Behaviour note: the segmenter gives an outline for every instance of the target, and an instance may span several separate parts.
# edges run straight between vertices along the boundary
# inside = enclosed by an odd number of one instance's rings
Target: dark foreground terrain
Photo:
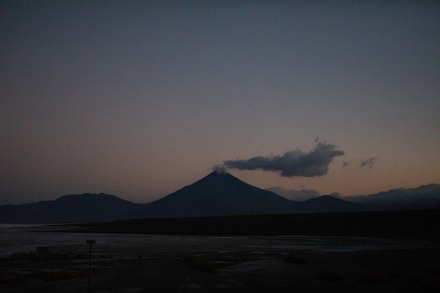
[[[45,250],[15,253],[0,259],[0,292],[88,292],[88,248],[85,239],[97,239],[93,247],[92,292],[429,292],[440,292],[440,243],[438,233],[439,211],[426,211],[288,215],[211,218],[155,219],[134,220],[63,228],[76,231],[68,234],[70,240],[57,247],[49,247]],[[67,234],[56,227],[51,231],[35,232],[35,244],[39,245],[38,239],[47,239],[51,232],[55,240]]]
[[[440,241],[440,234],[437,229],[440,224],[440,210],[412,210],[408,211],[384,211],[339,213],[303,214],[271,215],[212,217],[178,218],[152,219],[137,219],[104,223],[82,225],[77,231],[113,233],[160,234],[207,235],[311,235],[334,236],[358,236],[417,239]]]
[[[196,253],[174,257],[146,258],[141,257],[119,258],[114,255],[101,255],[93,260],[92,287],[94,292],[440,292],[440,256],[438,248],[428,248],[416,249],[394,249],[341,252],[327,252],[305,251],[294,253],[263,253],[255,254],[245,251],[238,253],[211,253],[200,255]],[[16,255],[0,261],[0,269],[2,281],[0,287],[1,292],[87,292],[88,260],[82,256],[67,256],[63,257],[48,256],[38,259],[30,255],[20,257]]]

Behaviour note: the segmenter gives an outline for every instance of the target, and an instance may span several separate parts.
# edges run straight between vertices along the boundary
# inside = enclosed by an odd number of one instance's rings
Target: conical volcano
[[[152,203],[145,205],[144,214],[149,217],[188,217],[242,215],[271,214],[287,213],[291,212],[295,203],[284,198],[272,192],[255,187],[242,181],[228,173],[218,172],[214,171],[202,179]]]

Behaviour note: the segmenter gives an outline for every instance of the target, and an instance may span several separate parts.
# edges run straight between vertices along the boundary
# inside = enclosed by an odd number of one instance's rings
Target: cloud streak
[[[273,192],[281,196],[290,200],[297,201],[304,201],[313,198],[319,197],[321,195],[320,194],[317,190],[311,189],[292,190],[286,189],[282,187],[273,187],[266,189]]]
[[[309,152],[305,152],[298,150],[289,151],[282,155],[258,156],[247,159],[225,160],[221,166],[228,169],[249,170],[259,170],[275,172],[284,177],[309,177],[322,176],[327,174],[329,169],[329,165],[333,160],[336,157],[344,155],[343,151],[338,149],[335,145],[329,144],[325,142],[317,142],[316,146]]]
[[[377,157],[372,157],[361,161],[360,165],[361,169],[363,167],[368,167],[370,169],[377,163],[378,159]]]

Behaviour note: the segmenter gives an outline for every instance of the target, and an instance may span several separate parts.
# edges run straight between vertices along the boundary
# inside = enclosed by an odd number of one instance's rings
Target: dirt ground
[[[92,279],[92,292],[294,292],[440,292],[440,250],[436,248],[371,250],[351,252],[316,252],[308,251],[287,254],[273,253],[254,254],[248,253],[228,253],[199,256],[194,255],[152,258],[135,257],[125,258],[102,256],[93,260]],[[44,256],[33,254],[18,254],[0,260],[0,292],[88,292],[88,260],[87,255],[48,254]]]

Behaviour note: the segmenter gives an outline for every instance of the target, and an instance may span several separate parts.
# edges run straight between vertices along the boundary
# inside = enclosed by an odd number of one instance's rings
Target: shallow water
[[[190,254],[194,255],[231,254],[238,253],[257,254],[285,254],[303,251],[328,252],[344,252],[377,249],[410,249],[430,246],[430,244],[422,241],[363,237],[298,236],[202,236],[121,234],[79,233],[59,232],[59,226],[53,225],[6,225],[0,224],[0,257],[4,257],[16,252],[34,252],[37,247],[51,247],[55,252],[70,253],[88,253],[89,246],[85,243],[87,239],[97,240],[93,250],[94,255],[109,255],[122,258],[129,257],[162,258],[173,258]]]

